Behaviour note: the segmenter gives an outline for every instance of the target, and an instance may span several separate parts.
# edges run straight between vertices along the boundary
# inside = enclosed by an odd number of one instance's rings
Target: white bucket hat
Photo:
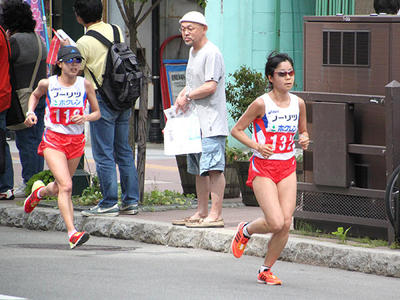
[[[206,20],[203,14],[197,11],[191,11],[187,13],[179,20],[179,23],[185,22],[189,22],[196,23],[206,26],[208,26],[206,22]]]

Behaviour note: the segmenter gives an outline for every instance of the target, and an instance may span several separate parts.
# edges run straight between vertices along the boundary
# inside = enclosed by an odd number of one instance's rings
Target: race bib
[[[271,132],[270,132],[267,132],[266,139],[266,144],[272,144],[274,154],[275,153],[285,153],[292,152],[294,148],[294,133]]]
[[[75,124],[71,122],[72,115],[83,115],[83,109],[81,106],[80,108],[74,107],[54,107],[50,109],[50,118],[52,123],[55,124],[60,124],[64,125]]]

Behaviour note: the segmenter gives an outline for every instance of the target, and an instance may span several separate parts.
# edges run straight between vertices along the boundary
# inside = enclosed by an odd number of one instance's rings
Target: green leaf
[[[228,82],[225,89],[227,102],[231,105],[228,109],[234,121],[237,122],[239,118],[243,115],[249,105],[258,97],[262,95],[266,92],[267,81],[263,74],[255,71],[243,65],[238,70],[228,76],[232,77],[232,80]]]

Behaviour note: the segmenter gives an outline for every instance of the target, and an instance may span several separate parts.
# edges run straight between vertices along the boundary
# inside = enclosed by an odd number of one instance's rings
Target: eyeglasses
[[[189,33],[193,32],[196,28],[197,27],[180,27],[179,30],[179,32],[183,33],[187,31]]]
[[[73,58],[63,61],[64,62],[69,64],[74,63],[80,63],[82,62],[82,58]]]
[[[291,78],[292,77],[295,75],[295,71],[293,70],[289,71],[276,71],[273,73],[277,73],[279,77],[286,77],[288,74]]]

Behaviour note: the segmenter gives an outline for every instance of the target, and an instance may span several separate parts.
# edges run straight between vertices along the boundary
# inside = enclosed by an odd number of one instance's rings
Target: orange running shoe
[[[71,249],[72,249],[79,246],[83,244],[89,239],[90,235],[84,231],[82,232],[76,232],[70,237],[69,241]]]
[[[257,281],[258,283],[262,283],[270,285],[281,285],[282,283],[282,281],[277,277],[269,270],[268,271],[260,272],[257,277],[258,280]]]
[[[41,200],[37,195],[38,191],[46,185],[40,180],[37,181],[36,180],[32,186],[32,190],[31,194],[27,197],[24,203],[24,211],[27,213],[31,213]]]
[[[233,239],[232,240],[231,247],[233,255],[237,258],[240,258],[242,255],[249,240],[249,238],[245,237],[243,234],[243,227],[249,223],[243,222],[242,222],[237,226],[237,231]]]

